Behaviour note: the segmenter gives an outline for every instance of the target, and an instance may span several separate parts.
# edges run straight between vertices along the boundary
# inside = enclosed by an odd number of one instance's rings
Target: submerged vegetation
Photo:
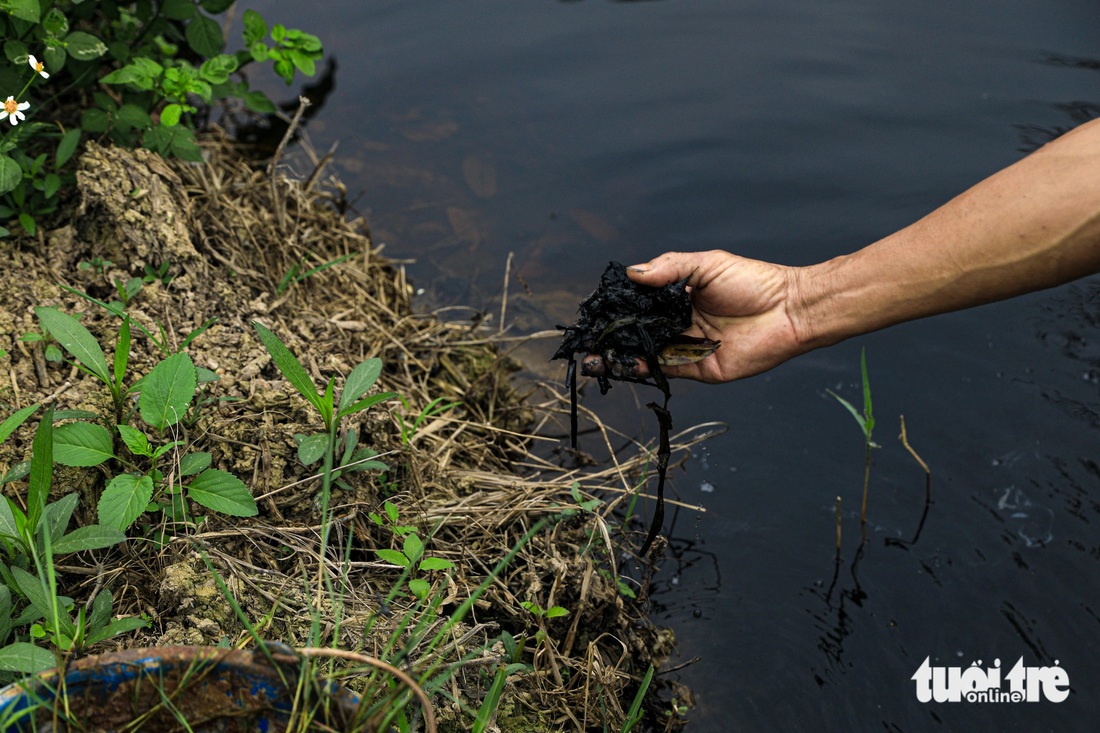
[[[0,19],[8,67],[0,71],[0,93],[10,97],[0,150],[0,295],[0,683],[109,650],[179,644],[257,649],[277,668],[295,668],[294,680],[338,680],[361,699],[353,720],[323,720],[313,704],[326,685],[303,686],[294,730],[321,723],[351,730],[629,730],[678,727],[685,694],[655,675],[672,649],[672,635],[647,621],[647,572],[630,552],[637,544],[633,507],[653,457],[643,445],[601,470],[562,466],[543,430],[566,421],[569,400],[555,385],[533,382],[519,392],[503,323],[449,322],[414,311],[403,271],[383,258],[363,220],[347,220],[342,189],[307,148],[288,160],[292,124],[273,158],[259,163],[209,122],[276,110],[239,72],[254,63],[270,63],[287,82],[311,71],[322,50],[316,37],[244,12],[241,50],[227,53],[218,17],[232,9],[229,1],[50,2],[11,0]],[[42,713],[75,729],[89,726],[61,704],[43,703]],[[689,446],[697,436],[663,435],[659,461]],[[594,421],[610,448],[609,430]],[[305,172],[288,176],[288,161]]]

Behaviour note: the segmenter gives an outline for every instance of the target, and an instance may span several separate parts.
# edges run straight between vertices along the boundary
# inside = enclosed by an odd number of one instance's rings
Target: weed
[[[11,0],[0,17],[0,39],[10,65],[0,68],[1,120],[8,119],[13,129],[0,138],[0,221],[14,220],[30,236],[37,232],[40,219],[57,211],[60,192],[75,181],[70,162],[84,139],[106,137],[119,146],[148,148],[166,156],[196,161],[202,158],[194,134],[201,107],[231,100],[258,114],[275,112],[275,105],[261,92],[250,89],[240,70],[252,63],[272,63],[276,73],[290,83],[298,72],[312,76],[323,49],[316,36],[277,24],[271,26],[254,10],[244,11],[243,50],[227,55],[221,24],[216,18],[234,5],[230,0],[168,0],[156,3],[50,2],[43,0]],[[42,120],[39,115],[45,110],[81,110],[78,120]],[[0,237],[11,231],[0,226]]]
[[[867,508],[870,470],[871,466],[871,449],[878,446],[872,442],[872,433],[875,423],[872,410],[871,388],[869,382],[865,351],[861,349],[861,366],[862,390],[864,401],[862,414],[851,403],[830,390],[826,390],[847,409],[859,425],[864,435],[865,445],[865,466],[862,501],[861,506],[861,524],[865,529],[867,518]]]
[[[277,286],[276,293],[281,295],[294,285],[326,269],[342,263],[356,257],[360,253],[354,252],[333,259],[302,272],[306,262],[305,258],[291,267],[283,276]]]
[[[410,422],[401,415],[397,414],[403,444],[407,446],[411,443],[417,432],[426,420],[432,417],[438,416],[458,406],[462,402],[454,402],[446,403],[442,397],[433,398]],[[407,412],[411,412],[412,408],[408,402],[402,397],[401,402]]]
[[[111,620],[112,597],[109,591],[103,589],[92,600],[89,611],[82,607],[73,615],[74,601],[58,595],[55,559],[58,555],[106,548],[123,541],[126,537],[118,528],[102,524],[87,525],[69,532],[67,528],[79,500],[77,493],[68,494],[53,502],[47,502],[51,486],[54,457],[54,411],[48,407],[35,432],[27,477],[26,512],[8,497],[0,497],[0,549],[3,559],[0,563],[0,646],[0,671],[37,672],[56,664],[55,655],[29,640],[45,640],[60,652],[72,652],[146,624],[139,618]],[[0,443],[40,406],[33,405],[12,415],[0,425]],[[14,630],[29,625],[28,635],[9,642]]]
[[[125,316],[118,335],[111,365],[93,335],[73,317],[53,308],[36,307],[36,315],[75,360],[76,366],[101,381],[109,390],[113,404],[112,431],[100,421],[78,419],[57,427],[53,440],[56,462],[69,466],[94,468],[111,460],[127,469],[112,473],[98,503],[99,522],[126,531],[145,511],[163,512],[171,521],[187,521],[185,497],[209,509],[234,516],[254,516],[257,512],[255,501],[242,481],[227,472],[211,467],[211,454],[204,452],[186,452],[182,441],[172,438],[172,430],[190,410],[199,382],[199,374],[189,355],[180,351],[158,362],[146,376],[126,387],[130,343],[131,319]],[[128,398],[136,392],[138,397],[137,421]],[[165,470],[167,460],[172,460],[174,471]],[[120,449],[126,447],[129,458]]]

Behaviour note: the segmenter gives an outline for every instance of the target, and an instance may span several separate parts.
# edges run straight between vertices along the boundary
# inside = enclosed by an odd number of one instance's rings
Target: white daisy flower
[[[50,75],[49,73],[45,71],[43,62],[38,61],[34,55],[28,55],[28,62],[32,69],[44,79],[48,79]]]
[[[0,113],[0,121],[8,117],[12,125],[16,125],[25,118],[24,110],[30,107],[30,102],[17,103],[13,96],[8,96],[3,103],[3,109]]]

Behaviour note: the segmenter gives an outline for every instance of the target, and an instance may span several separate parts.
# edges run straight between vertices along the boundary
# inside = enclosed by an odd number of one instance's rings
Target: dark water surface
[[[338,63],[334,91],[307,129],[317,149],[339,141],[340,174],[389,256],[416,259],[412,274],[434,302],[489,306],[499,294],[508,252],[533,293],[526,297],[513,278],[514,314],[534,331],[565,321],[610,259],[639,263],[667,249],[721,249],[789,264],[808,264],[856,249],[912,221],[1020,155],[1045,132],[1074,126],[1100,103],[1100,44],[1100,6],[1093,0],[900,1],[688,0],[633,2],[525,0],[268,2],[247,2],[269,18],[319,34]],[[674,540],[661,582],[657,620],[677,630],[680,662],[700,658],[676,674],[697,693],[688,731],[1093,730],[1100,711],[1100,397],[1100,281],[1093,279],[1053,291],[898,327],[802,357],[761,377],[721,387],[674,383],[673,414],[679,427],[722,419],[730,430],[702,447],[674,479],[680,498],[708,509],[672,516]],[[932,666],[968,666],[1059,665],[1073,690],[1063,703],[918,702],[913,676],[927,656]],[[825,390],[859,401],[859,349],[867,350],[878,421],[871,485],[869,542],[858,552],[864,450],[858,427]],[[587,401],[631,432],[652,435],[652,417],[621,387],[601,401],[592,389]],[[923,472],[895,438],[904,413],[910,441],[932,468],[932,503],[918,540],[909,546],[884,540],[911,540],[925,508]],[[839,570],[834,564],[834,500],[843,496],[844,542]]]

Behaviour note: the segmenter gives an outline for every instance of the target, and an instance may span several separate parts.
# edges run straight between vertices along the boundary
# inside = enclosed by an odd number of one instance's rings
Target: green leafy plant
[[[79,499],[76,493],[68,494],[53,502],[47,502],[52,482],[54,441],[54,411],[48,408],[35,431],[29,468],[25,512],[8,497],[0,497],[0,620],[0,670],[8,672],[35,672],[56,665],[55,655],[32,640],[46,640],[59,652],[72,652],[144,625],[140,618],[111,619],[112,596],[108,590],[102,590],[92,600],[89,612],[82,606],[73,617],[74,600],[58,595],[55,556],[105,548],[125,540],[125,535],[115,527],[100,524],[86,525],[68,532],[68,527]],[[16,413],[0,424],[0,443],[37,408],[37,404]],[[29,627],[26,634],[11,641],[13,632],[22,627]]]
[[[556,605],[544,608],[534,601],[525,601],[520,603],[521,607],[523,608],[540,620],[545,619],[549,620],[555,618],[569,615],[568,609]]]
[[[239,71],[251,63],[270,63],[289,85],[298,73],[312,75],[324,49],[316,36],[277,24],[270,27],[254,9],[244,13],[243,49],[227,54],[220,17],[233,5],[233,0],[169,0],[120,3],[109,0],[9,0],[0,7],[0,38],[7,63],[0,66],[0,120],[8,119],[13,128],[0,138],[0,221],[15,220],[26,233],[35,235],[41,219],[57,211],[60,193],[75,181],[70,163],[83,140],[107,138],[119,146],[148,148],[161,154],[191,160],[201,159],[194,132],[205,110],[222,101],[237,100],[248,110],[265,115],[277,109],[263,93],[252,89]],[[0,226],[0,237],[11,230]]]
[[[641,720],[643,716],[642,704],[646,693],[652,681],[655,670],[654,666],[650,665],[647,671],[627,713],[624,721],[620,729],[620,733],[629,733]]]
[[[400,550],[382,548],[375,551],[380,559],[409,571],[415,570],[422,573],[432,571],[448,571],[454,568],[454,563],[443,558],[425,555],[425,544],[414,527],[400,524],[398,510],[392,502],[386,501],[384,505],[385,517],[373,512],[368,515],[371,521],[380,526],[389,527],[402,542]],[[431,588],[430,584],[424,577],[414,577],[408,581],[408,586],[413,595],[422,600],[427,596]]]
[[[866,526],[869,480],[871,461],[871,449],[877,445],[872,441],[872,433],[875,423],[872,408],[871,390],[868,375],[865,350],[861,350],[861,370],[863,403],[863,412],[858,411],[851,403],[830,390],[827,390],[838,402],[846,408],[859,425],[864,436],[865,452],[865,466],[863,492],[861,508],[861,525]]]
[[[407,535],[416,531],[416,527],[409,525],[402,525],[399,521],[399,509],[390,501],[384,501],[383,506],[384,515],[374,511],[367,514],[370,521],[379,526],[388,528],[399,538],[403,538]]]
[[[116,343],[112,365],[108,365],[106,356],[93,335],[73,317],[53,308],[42,307],[34,309],[41,322],[46,325],[82,370],[100,380],[110,392],[114,409],[109,429],[101,423],[80,419],[57,426],[53,440],[56,462],[69,466],[94,468],[110,461],[127,469],[112,474],[98,501],[99,522],[126,531],[144,512],[163,512],[174,521],[187,521],[185,498],[209,509],[233,516],[254,516],[257,512],[256,503],[244,483],[228,472],[210,467],[211,455],[205,451],[186,452],[182,441],[171,438],[171,431],[189,411],[198,386],[198,372],[189,355],[180,351],[157,363],[147,375],[126,387],[130,343],[130,318],[124,318]],[[129,405],[129,396],[138,393],[136,417]],[[165,472],[165,461],[174,460],[174,472]],[[119,449],[126,447],[129,458]],[[116,446],[115,433],[121,444]]]

